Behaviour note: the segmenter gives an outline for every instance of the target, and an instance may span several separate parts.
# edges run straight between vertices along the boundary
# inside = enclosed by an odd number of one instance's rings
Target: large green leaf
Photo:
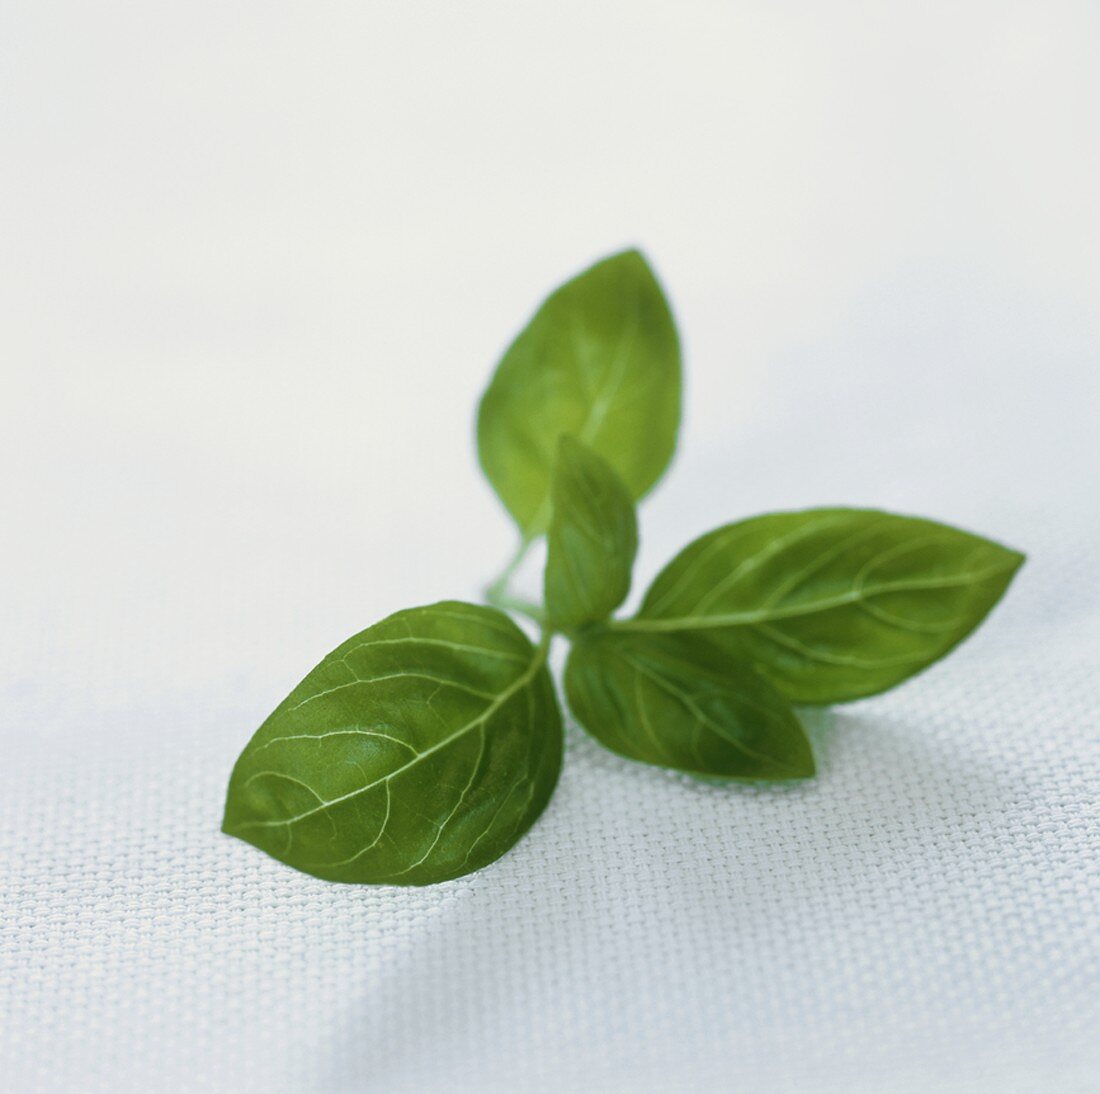
[[[934,663],[970,634],[1000,598],[1025,557],[1020,553],[972,534],[931,521],[870,510],[820,509],[767,515],[724,526],[694,541],[666,566],[648,592],[638,618],[622,626],[651,633],[702,632],[730,652],[757,662],[793,702],[830,704],[884,691]]]
[[[564,680],[570,707],[580,723],[605,746],[629,758],[703,775],[762,779],[805,778],[815,772],[811,748],[788,701],[752,666],[733,660],[713,644],[690,634],[649,634],[597,629],[585,634],[573,645]]]
[[[536,649],[508,618],[496,610],[453,601],[396,613],[341,645],[316,666],[263,724],[240,756],[230,781],[223,830],[250,842],[286,864],[330,881],[424,885],[463,875],[498,859],[529,828],[548,802],[559,772],[562,746],[560,712],[545,662],[545,646]]]
[[[680,348],[668,301],[641,253],[630,250],[603,260],[553,292],[506,351],[481,402],[478,417],[478,455],[486,475],[528,539],[545,532],[550,516],[550,489],[559,436],[569,432],[605,458],[620,475],[634,499],[642,497],[662,475],[675,448],[680,416]]]
[[[638,543],[634,504],[621,480],[608,463],[570,435],[562,435],[552,487],[552,516],[547,538],[548,551],[544,585],[548,622],[555,628],[570,629],[586,623],[603,620],[625,599],[630,587],[632,569]]]

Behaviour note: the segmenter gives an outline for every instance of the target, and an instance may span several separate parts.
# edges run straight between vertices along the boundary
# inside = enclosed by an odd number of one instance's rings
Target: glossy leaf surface
[[[714,640],[729,652],[757,663],[794,703],[828,703],[854,699],[886,690],[934,663],[970,634],[1001,597],[1025,556],[998,544],[944,524],[872,510],[819,509],[761,516],[722,527],[694,541],[666,566],[649,589],[637,620],[624,624],[651,633],[694,631]]]
[[[505,353],[482,400],[478,417],[478,451],[483,470],[527,539],[545,532],[551,514],[550,490],[559,437],[569,432],[608,461],[621,477],[634,500],[644,495],[663,474],[675,447],[680,419],[681,385],[679,344],[673,318],[662,290],[644,257],[634,249],[606,258],[561,287],[548,298]]]
[[[554,627],[567,629],[607,618],[628,594],[638,541],[634,504],[620,478],[606,461],[568,434],[561,438],[552,489],[552,515],[548,535],[548,551],[545,575],[545,601],[549,623]]]
[[[713,644],[690,634],[645,634],[599,629],[584,634],[573,647],[566,669],[565,684],[570,707],[579,722],[606,747],[632,759],[702,775],[762,779],[805,778],[815,772],[812,751],[791,705],[766,679],[747,664],[734,661]]]
[[[238,760],[230,781],[223,830],[252,843],[283,862],[319,877],[337,881],[422,885],[460,876],[490,863],[510,848],[540,815],[552,792],[560,769],[562,743],[560,713],[541,647],[537,650],[508,618],[496,610],[455,601],[396,613],[341,645],[313,669],[259,729]]]

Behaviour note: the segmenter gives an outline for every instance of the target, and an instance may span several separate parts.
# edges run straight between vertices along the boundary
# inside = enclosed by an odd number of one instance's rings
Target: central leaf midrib
[[[595,394],[587,407],[583,420],[574,435],[583,443],[591,445],[603,424],[614,396],[622,384],[628,361],[628,350],[640,326],[640,304],[634,299],[629,319],[625,322],[610,364],[598,382]],[[549,482],[531,520],[528,535],[538,535],[549,519],[552,502],[551,489]],[[576,331],[572,331],[574,354],[579,358],[581,354],[577,347]]]
[[[693,630],[750,625],[816,614],[890,593],[963,586],[982,581],[1003,573],[1007,567],[997,566],[985,570],[961,574],[949,579],[917,579],[892,583],[871,589],[857,588],[836,596],[814,602],[793,604],[785,608],[767,608],[751,611],[656,618],[640,617],[628,620],[614,621],[608,626],[620,630],[660,632],[665,631]]]

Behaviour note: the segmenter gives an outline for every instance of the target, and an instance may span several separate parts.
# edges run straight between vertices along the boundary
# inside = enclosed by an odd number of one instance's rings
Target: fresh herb
[[[633,619],[610,618],[628,594],[638,539],[634,504],[660,479],[676,447],[681,399],[679,342],[669,306],[645,258],[631,250],[602,261],[553,293],[507,350],[479,406],[477,447],[484,472],[520,529],[516,558],[487,590],[488,607],[452,601],[398,612],[345,642],[313,669],[255,733],[231,773],[223,829],[302,871],[333,881],[423,885],[462,876],[501,857],[533,824],[553,794],[562,757],[561,714],[546,660],[552,638],[560,633],[572,643],[564,675],[565,693],[577,721],[604,746],[628,758],[704,776],[731,779],[792,779],[814,775],[814,759],[794,704],[829,704],[880,693],[930,666],[966,638],[1000,599],[1024,558],[1016,551],[943,524],[871,510],[833,508],[771,514],[728,524],[693,541],[658,574]],[[533,541],[548,538],[542,606],[515,597],[509,583]],[[506,613],[526,617],[542,634],[536,646]]]

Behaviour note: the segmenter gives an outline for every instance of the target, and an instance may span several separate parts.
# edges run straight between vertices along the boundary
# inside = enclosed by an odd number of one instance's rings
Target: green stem
[[[507,612],[512,612],[524,616],[541,627],[545,626],[545,614],[541,606],[533,602],[502,592],[498,592],[491,588],[486,591],[486,600],[492,606]]]
[[[487,600],[491,603],[502,596],[506,595],[507,589],[511,579],[522,563],[532,543],[531,539],[522,539],[513,556],[495,580],[486,586],[484,593]]]
[[[524,539],[520,543],[514,555],[497,578],[484,589],[484,597],[489,604],[504,611],[511,612],[524,616],[541,627],[545,625],[545,614],[541,606],[531,601],[512,595],[508,590],[510,581],[522,563],[532,544],[532,539]]]

